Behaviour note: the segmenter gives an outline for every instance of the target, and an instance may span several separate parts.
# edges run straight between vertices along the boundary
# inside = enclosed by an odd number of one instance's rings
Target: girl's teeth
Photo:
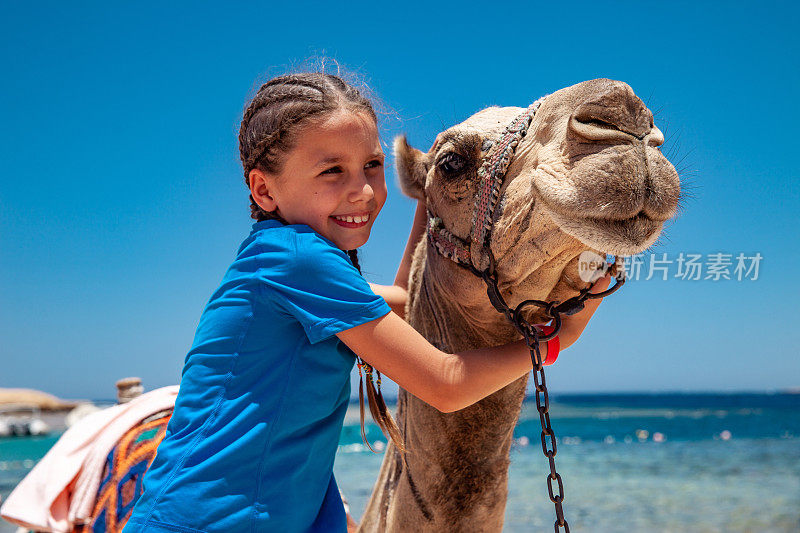
[[[363,223],[369,220],[369,215],[362,216],[336,216],[337,219],[348,222],[353,223]]]

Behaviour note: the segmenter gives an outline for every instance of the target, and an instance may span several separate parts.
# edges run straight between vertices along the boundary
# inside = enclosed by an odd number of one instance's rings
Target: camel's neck
[[[501,531],[505,512],[510,448],[514,429],[518,419],[527,381],[524,376],[469,407],[453,413],[443,413],[402,390],[398,397],[397,420],[409,451],[403,460],[390,443],[373,493],[362,520],[360,531],[373,532]],[[518,339],[516,331],[503,315],[491,307],[484,283],[471,273],[441,256],[423,239],[415,250],[409,283],[409,297],[406,313],[408,322],[434,345],[446,352],[455,353],[474,348],[499,345]],[[537,241],[549,253],[534,257],[527,255],[522,262],[516,257],[499,258],[507,276],[517,282],[500,285],[508,304],[515,305],[521,298],[562,299],[574,295],[574,288],[560,278],[568,262],[577,260],[580,249],[568,241],[559,241],[543,225]],[[537,316],[525,317],[536,324]]]
[[[444,351],[456,352],[468,349],[504,344],[518,337],[516,331],[506,317],[493,308],[487,295],[485,284],[473,274],[426,247],[424,251],[418,250],[415,259],[415,270],[409,285],[409,305],[406,318],[425,338]]]
[[[519,335],[508,319],[491,305],[483,282],[472,273],[439,255],[429,246],[422,250],[418,249],[415,259],[419,267],[410,281],[407,319],[425,338],[444,351],[451,353],[477,348],[501,345],[517,339]],[[500,390],[466,409],[447,415],[455,419],[462,417],[472,421],[483,412],[491,413],[491,421],[485,431],[472,432],[469,437],[477,448],[485,448],[493,453],[501,453],[496,446],[498,433],[507,433],[509,437],[516,423],[523,398],[526,378]]]
[[[448,531],[475,531],[475,524],[480,524],[484,531],[500,531],[505,511],[510,445],[524,395],[527,378],[521,378],[477,403],[455,413],[442,413],[405,392],[401,392],[398,422],[403,430],[410,452],[407,456],[408,470],[421,496],[413,505],[428,512],[438,522],[448,523]],[[427,257],[425,253],[435,253],[429,249],[424,252],[418,249],[415,259],[417,263],[409,288],[408,320],[423,336],[443,350],[453,353],[472,348],[503,344],[516,338],[516,332],[506,318],[492,307],[481,283],[469,272],[455,265],[435,264],[429,261],[450,261],[440,256]]]

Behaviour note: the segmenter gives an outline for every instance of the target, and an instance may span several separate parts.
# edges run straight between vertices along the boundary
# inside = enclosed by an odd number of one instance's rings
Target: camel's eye
[[[442,156],[436,166],[445,174],[456,174],[462,172],[467,166],[468,162],[466,158],[455,152],[448,152]]]

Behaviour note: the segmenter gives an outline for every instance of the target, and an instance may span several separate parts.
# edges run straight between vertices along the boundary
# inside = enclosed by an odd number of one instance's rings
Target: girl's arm
[[[408,289],[408,282],[413,255],[420,238],[422,238],[426,230],[427,224],[427,213],[426,202],[423,200],[418,200],[414,218],[409,237],[404,252],[403,257],[399,266],[394,283],[395,286],[401,287],[406,290]]]
[[[385,316],[338,333],[338,337],[355,353],[410,393],[443,412],[452,412],[469,406],[531,371],[532,367],[529,350],[523,340],[495,347],[468,350],[454,354],[445,353],[432,346],[424,337],[395,313],[391,312]],[[583,331],[602,298],[586,300],[584,309],[575,315],[563,317],[559,339],[562,350],[574,343]],[[610,282],[610,274],[596,283],[592,291],[596,293],[606,289]],[[547,355],[546,342],[539,342],[543,361]]]
[[[392,309],[396,313],[403,319],[405,315],[405,307],[407,299],[408,280],[413,254],[420,239],[425,233],[427,222],[427,214],[425,200],[419,200],[417,206],[409,237],[395,278],[394,285],[388,286],[369,283],[375,293],[382,297]]]
[[[408,295],[407,293],[407,289],[396,285],[382,285],[369,283],[370,288],[372,289],[374,293],[382,297],[394,312],[402,318],[405,318],[405,307]]]

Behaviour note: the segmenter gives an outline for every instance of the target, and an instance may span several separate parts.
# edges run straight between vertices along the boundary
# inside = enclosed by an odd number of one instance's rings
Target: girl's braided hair
[[[324,72],[299,72],[273,77],[261,86],[244,111],[239,133],[239,148],[245,182],[249,189],[249,174],[254,168],[273,175],[281,173],[286,155],[293,149],[303,129],[314,122],[321,120],[340,109],[366,113],[377,123],[377,117],[371,101],[360,90],[337,75]],[[380,390],[381,376],[376,370],[378,386],[376,390],[372,376],[373,368],[359,358],[359,401],[362,438],[371,451],[375,451],[368,442],[365,433],[362,367],[367,378],[367,393],[370,411],[374,420],[391,439],[398,450],[404,453],[405,447],[400,432],[386,406]],[[256,203],[251,193],[250,200],[251,217],[258,221],[273,219],[286,223],[277,211],[266,212]],[[356,250],[349,250],[348,254],[355,267],[361,272]]]

